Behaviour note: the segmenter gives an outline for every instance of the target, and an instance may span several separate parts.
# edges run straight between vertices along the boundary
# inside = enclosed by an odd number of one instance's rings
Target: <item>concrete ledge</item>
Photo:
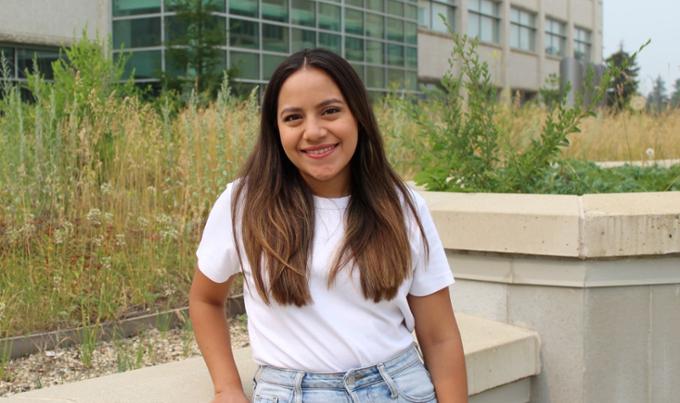
[[[521,255],[510,255],[475,253],[465,253],[447,250],[447,256],[450,265],[454,270],[457,279],[481,281],[498,283],[583,288],[672,284],[680,284],[680,256],[674,255],[655,257],[645,256],[637,258],[628,257],[616,259],[585,260],[554,257],[541,257]]]
[[[457,250],[576,258],[583,260],[627,256],[680,254],[680,192],[597,194],[583,196],[516,194],[421,192],[428,204],[445,248],[451,250]]]
[[[193,357],[185,360],[63,385],[55,386],[18,394],[8,398],[0,399],[4,403],[124,403],[168,403],[209,402],[213,395],[212,383],[202,357]],[[528,378],[539,373],[539,341],[537,333],[505,324],[458,313],[458,319],[465,349],[470,394],[475,396],[472,402],[484,403],[491,402],[524,403],[529,400],[524,398],[528,389]],[[252,387],[251,379],[256,367],[251,358],[250,349],[246,348],[234,352],[245,389],[249,394]]]

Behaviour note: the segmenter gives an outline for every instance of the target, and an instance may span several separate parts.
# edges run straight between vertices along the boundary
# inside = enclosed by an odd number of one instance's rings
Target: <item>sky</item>
[[[652,88],[653,81],[660,75],[665,82],[668,95],[672,92],[674,83],[680,76],[680,0],[603,0],[603,57],[606,58],[617,50],[622,42],[624,50],[630,53],[638,49],[647,39],[651,39],[651,43],[643,49],[637,59],[640,70],[638,76],[640,82],[639,91],[646,96]]]

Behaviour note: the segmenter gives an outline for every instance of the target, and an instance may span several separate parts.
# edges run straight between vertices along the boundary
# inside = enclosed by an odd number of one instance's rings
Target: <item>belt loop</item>
[[[305,373],[301,371],[296,373],[294,383],[295,381],[294,392],[294,399],[295,403],[302,403],[302,381],[304,377]]]
[[[258,365],[252,380],[253,382],[253,392],[256,387],[261,373],[263,368],[262,365]]]
[[[421,349],[418,343],[414,342],[413,345],[418,355],[421,362],[422,363],[424,363],[424,357]]]
[[[396,399],[398,396],[398,392],[396,386],[396,385],[393,380],[386,371],[383,363],[381,363],[377,365],[378,370],[381,376],[388,386],[390,390],[390,395],[391,399]]]

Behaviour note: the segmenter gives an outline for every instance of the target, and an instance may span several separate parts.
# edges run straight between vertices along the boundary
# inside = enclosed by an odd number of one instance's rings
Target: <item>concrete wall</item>
[[[0,21],[0,42],[21,43],[40,45],[60,46],[72,43],[74,39],[81,36],[82,30],[87,27],[88,37],[95,38],[97,33],[104,39],[111,33],[110,22],[110,0],[31,1],[17,0],[3,0],[1,4]]]
[[[425,192],[457,280],[451,297],[457,311],[536,330],[542,341],[542,372],[532,382],[531,401],[556,403],[587,402],[672,402],[680,395],[680,367],[680,217],[680,192],[569,196],[535,195],[453,194]]]
[[[559,74],[559,59],[546,55],[544,49],[544,18],[548,16],[565,22],[567,26],[566,56],[573,57],[574,48],[573,43],[575,25],[592,31],[592,62],[602,63],[602,4],[600,0],[501,0],[500,44],[496,45],[483,43],[479,47],[480,58],[488,63],[494,84],[508,92],[512,89],[520,89],[530,91],[539,91],[550,73]],[[448,68],[447,61],[451,48],[445,35],[420,29],[418,34],[419,56],[418,76],[424,79],[440,79]],[[537,14],[536,31],[536,52],[529,52],[512,49],[509,45],[510,30],[509,13],[510,5],[532,11]],[[456,19],[457,32],[467,33],[467,0],[457,0]]]

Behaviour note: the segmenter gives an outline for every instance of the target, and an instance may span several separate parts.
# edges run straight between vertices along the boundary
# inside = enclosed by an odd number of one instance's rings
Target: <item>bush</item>
[[[575,106],[567,106],[563,93],[558,99],[554,99],[546,112],[538,137],[532,138],[527,146],[514,152],[504,152],[501,142],[503,127],[499,118],[499,107],[487,65],[480,61],[476,51],[477,43],[464,36],[453,34],[454,48],[449,62],[450,68],[441,81],[445,89],[444,95],[430,101],[439,114],[433,114],[414,105],[411,109],[412,116],[424,134],[424,144],[418,152],[420,170],[415,177],[416,183],[437,191],[523,193],[562,193],[567,189],[579,193],[606,191],[605,189],[618,189],[614,183],[610,186],[599,186],[597,181],[579,180],[580,186],[566,186],[575,180],[574,174],[588,174],[598,178],[616,181],[619,176],[602,172],[597,166],[565,162],[561,156],[562,149],[569,145],[569,135],[580,132],[580,124],[584,118],[595,115],[593,107],[577,102]],[[622,67],[609,65],[605,70],[598,86],[587,89],[590,105],[599,105],[611,80]],[[570,171],[556,168],[569,166],[580,168]],[[640,175],[652,172],[641,170]],[[647,188],[646,184],[637,188]]]

